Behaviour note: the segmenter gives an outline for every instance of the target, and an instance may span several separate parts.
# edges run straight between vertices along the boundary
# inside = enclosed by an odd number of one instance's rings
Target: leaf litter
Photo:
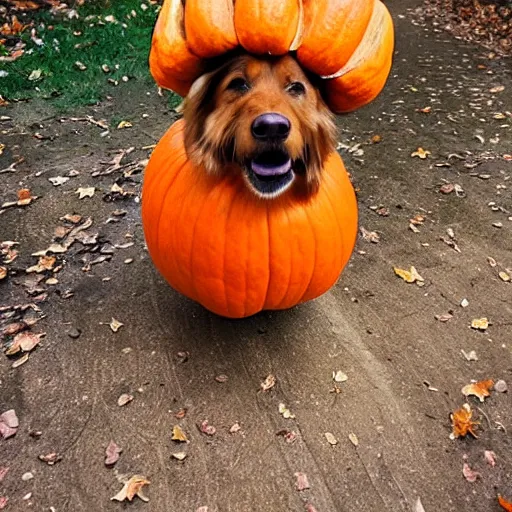
[[[126,500],[132,502],[135,496],[139,497],[142,501],[147,502],[150,500],[144,495],[143,490],[144,487],[150,484],[150,482],[145,476],[139,475],[134,475],[125,482],[122,489],[114,496],[110,500],[122,502]]]

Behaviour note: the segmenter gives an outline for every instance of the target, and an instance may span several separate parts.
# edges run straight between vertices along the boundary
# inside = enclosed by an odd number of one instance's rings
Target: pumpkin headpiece
[[[297,60],[307,70],[322,78],[322,91],[329,107],[335,113],[349,112],[369,103],[380,93],[390,72],[394,42],[393,24],[388,10],[380,0],[165,0],[154,30],[150,58],[151,73],[160,87],[173,90],[182,96],[187,94],[192,84],[207,68],[209,59],[221,56],[240,47],[250,53],[258,55],[282,55],[295,51]]]

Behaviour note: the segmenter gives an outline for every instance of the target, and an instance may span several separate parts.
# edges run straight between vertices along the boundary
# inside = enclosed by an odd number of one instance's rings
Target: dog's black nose
[[[275,113],[267,113],[257,117],[254,121],[251,128],[252,134],[256,139],[264,141],[284,141],[288,136],[290,132],[291,124],[289,120],[281,114]]]

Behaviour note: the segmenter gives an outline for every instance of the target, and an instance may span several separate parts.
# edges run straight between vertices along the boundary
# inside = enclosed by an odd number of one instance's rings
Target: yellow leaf
[[[131,122],[122,120],[124,121],[122,121],[120,122],[117,127],[118,129],[129,128],[133,126]]]
[[[181,428],[177,425],[173,427],[172,435],[171,439],[174,441],[181,442],[188,442],[188,440],[185,434]]]
[[[420,147],[415,151],[416,152],[411,153],[411,157],[418,157],[421,159],[425,159],[429,156],[427,155],[431,155],[431,152]]]
[[[406,283],[425,282],[423,278],[412,265],[409,271],[396,267],[394,269],[395,274],[402,278]]]
[[[483,317],[484,318],[473,319],[471,323],[471,327],[474,329],[481,330],[485,330],[489,327],[489,322],[487,318]]]

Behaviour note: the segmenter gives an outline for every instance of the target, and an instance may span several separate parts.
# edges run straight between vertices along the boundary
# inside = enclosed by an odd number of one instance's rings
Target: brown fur
[[[294,163],[294,188],[301,188],[309,195],[318,189],[323,162],[334,148],[334,125],[331,114],[318,92],[294,58],[287,56],[279,58],[257,58],[246,54],[232,58],[215,70],[198,79],[194,84],[184,103],[184,117],[186,122],[185,143],[189,157],[196,165],[203,166],[208,173],[232,172],[233,164],[242,173],[245,160],[258,151],[261,143],[252,136],[251,125],[258,115],[271,112],[282,114],[291,122],[290,134],[282,145]],[[244,78],[251,88],[242,93],[227,87],[234,78]],[[305,86],[305,92],[299,95],[291,93],[287,88],[293,82],[299,82]]]

